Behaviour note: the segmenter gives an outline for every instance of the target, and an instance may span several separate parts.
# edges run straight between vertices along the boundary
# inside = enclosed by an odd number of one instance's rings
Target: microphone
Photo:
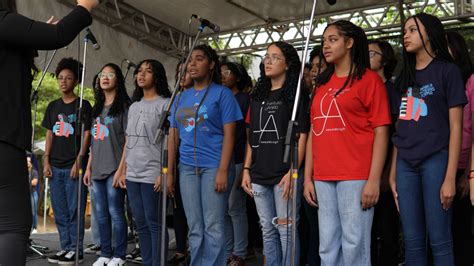
[[[127,68],[131,68],[132,67],[136,68],[138,66],[136,64],[127,59],[124,59],[124,60],[127,64]]]
[[[86,31],[86,38],[92,42],[93,46],[93,47],[95,50],[99,50],[100,49],[100,45],[97,41],[97,40],[94,35],[91,31],[90,28],[87,28]]]
[[[216,33],[220,31],[220,27],[217,25],[210,22],[209,20],[202,18],[199,16],[193,13],[191,17],[198,19],[201,23],[203,27],[207,27],[214,31]]]

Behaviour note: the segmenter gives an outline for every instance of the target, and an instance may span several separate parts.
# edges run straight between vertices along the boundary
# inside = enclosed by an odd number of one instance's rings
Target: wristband
[[[249,167],[245,167],[242,169],[250,171],[252,169]]]

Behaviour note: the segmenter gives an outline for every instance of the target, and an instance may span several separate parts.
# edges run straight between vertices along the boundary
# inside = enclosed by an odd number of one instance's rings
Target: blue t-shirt
[[[460,71],[456,65],[436,59],[434,59],[425,69],[416,71],[416,81],[419,86],[413,88],[409,87],[406,93],[402,97],[399,112],[397,129],[392,139],[394,144],[398,150],[398,156],[415,166],[430,156],[443,149],[448,147],[449,143],[450,130],[449,121],[449,108],[466,105],[467,101],[464,89],[464,85]]]
[[[208,88],[199,91],[192,88],[186,90],[177,96],[172,108],[169,120],[172,128],[177,128],[180,136],[180,156],[179,161],[184,164],[198,167],[217,168],[220,164],[224,132],[224,125],[229,123],[238,121],[243,119],[239,105],[232,93],[231,90],[221,85],[211,83]],[[207,95],[198,110],[196,110],[207,91]],[[196,115],[196,111],[198,111],[197,119],[195,119]],[[194,130],[197,124],[197,131]]]

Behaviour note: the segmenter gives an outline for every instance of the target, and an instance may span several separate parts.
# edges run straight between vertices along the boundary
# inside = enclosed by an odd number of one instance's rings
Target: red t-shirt
[[[384,83],[377,73],[368,69],[360,80],[354,80],[351,87],[347,87],[334,99],[334,95],[344,84],[346,77],[339,78],[334,73],[329,82],[317,89],[311,108],[312,139],[313,153],[313,180],[331,181],[352,180],[368,180],[371,163],[374,138],[374,128],[391,124],[389,103]]]

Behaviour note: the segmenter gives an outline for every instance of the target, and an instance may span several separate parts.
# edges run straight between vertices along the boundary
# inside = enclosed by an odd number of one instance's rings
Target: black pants
[[[399,216],[391,191],[380,192],[379,200],[375,208],[372,230],[371,255],[372,265],[377,266],[398,266],[399,244]]]
[[[27,245],[32,223],[31,204],[25,151],[4,142],[0,142],[0,265],[16,266],[17,265],[24,265],[26,260]]]
[[[474,240],[472,228],[472,213],[474,208],[471,205],[469,196],[461,198],[457,191],[452,205],[453,211],[453,219],[452,226],[453,240],[455,263],[456,266],[472,266],[474,262]],[[459,178],[465,178],[463,176],[464,170],[458,170],[457,175],[457,183],[459,182]]]
[[[176,240],[176,251],[179,253],[186,254],[186,243],[188,231],[187,219],[186,218],[181,195],[179,181],[179,173],[176,173],[174,202],[173,205],[173,220],[175,232]]]

